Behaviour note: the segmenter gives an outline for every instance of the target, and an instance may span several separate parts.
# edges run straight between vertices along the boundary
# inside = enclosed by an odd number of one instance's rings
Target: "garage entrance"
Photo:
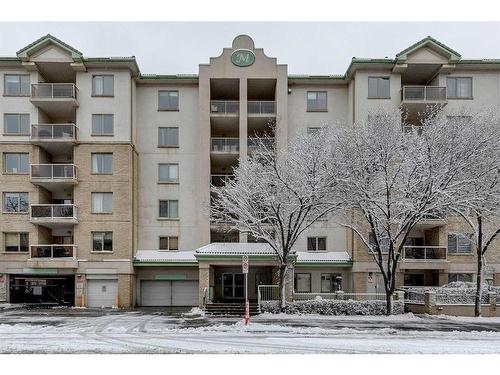
[[[140,285],[141,293],[141,300],[140,305],[146,307],[179,306],[198,306],[198,281],[194,280],[142,280]]]
[[[118,293],[118,280],[114,279],[91,279],[87,281],[87,306],[99,308],[104,307],[112,307],[116,306],[116,302]]]
[[[11,303],[37,304],[43,304],[67,306],[74,306],[75,292],[75,279],[74,275],[66,276],[44,276],[42,277],[22,275],[12,275],[10,278],[10,286],[9,290]]]

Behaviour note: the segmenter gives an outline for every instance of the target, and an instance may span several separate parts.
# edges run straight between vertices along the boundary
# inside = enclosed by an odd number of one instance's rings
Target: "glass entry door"
[[[230,299],[244,299],[244,274],[240,273],[224,273],[222,277],[223,289],[223,298]]]

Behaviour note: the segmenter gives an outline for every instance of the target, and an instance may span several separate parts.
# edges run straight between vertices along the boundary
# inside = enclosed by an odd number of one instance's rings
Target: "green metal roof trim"
[[[138,75],[140,75],[140,70],[136,60],[135,56],[128,57],[93,57],[83,58],[82,60],[84,64],[132,64],[132,70]]]
[[[58,46],[70,52],[73,59],[80,60],[82,57],[82,53],[73,47],[67,44],[61,40],[55,37],[50,34],[48,34],[36,40],[18,51],[16,54],[19,58],[27,58],[31,50],[36,50],[45,46],[50,43],[53,43]]]
[[[22,66],[22,63],[20,59],[16,57],[0,57],[0,65],[5,66]]]
[[[295,267],[352,267],[353,263],[353,261],[338,261],[336,262],[297,262],[295,263]]]
[[[456,63],[459,64],[500,64],[500,59],[466,59],[462,60],[460,60]]]
[[[133,265],[137,267],[157,267],[161,266],[174,267],[198,267],[198,263],[197,261],[191,262],[183,261],[185,262],[170,262],[160,261],[156,262],[146,261],[133,260]]]
[[[405,60],[408,54],[418,49],[427,45],[427,44],[431,44],[442,50],[446,51],[450,56],[450,60],[455,61],[460,60],[461,56],[458,52],[454,50],[428,35],[427,37],[415,43],[397,54],[395,56],[399,59]]]

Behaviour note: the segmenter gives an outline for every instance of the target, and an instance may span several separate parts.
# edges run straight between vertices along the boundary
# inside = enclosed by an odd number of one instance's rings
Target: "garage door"
[[[141,306],[198,306],[198,281],[149,281],[143,280],[141,283]]]
[[[87,280],[87,303],[88,307],[112,307],[116,305],[116,300],[118,288],[118,284],[117,280]]]

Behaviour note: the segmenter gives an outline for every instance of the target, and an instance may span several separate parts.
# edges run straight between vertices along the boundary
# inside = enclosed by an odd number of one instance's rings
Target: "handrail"
[[[77,177],[77,169],[75,164],[31,164],[30,173],[30,179],[60,179],[75,180]]]
[[[73,204],[30,204],[30,219],[77,219],[77,206]]]
[[[239,153],[239,138],[235,137],[211,137],[211,152],[218,152]]]
[[[71,98],[76,99],[77,93],[77,89],[75,83],[38,83],[31,85],[31,97],[36,98],[69,99]]]
[[[75,124],[71,123],[65,123],[55,124],[49,123],[51,124],[31,124],[31,131],[30,135],[32,139],[54,140],[65,139],[71,140],[75,140],[76,136],[77,128]]]
[[[447,101],[447,88],[444,86],[436,86],[414,85],[405,85],[402,89],[402,100],[407,101]]]
[[[234,115],[239,114],[239,101],[229,100],[211,100],[210,103],[210,113],[213,114],[229,114]]]
[[[415,246],[410,245],[406,246],[403,246],[402,260],[419,261],[443,261],[447,260],[447,246]]]
[[[62,258],[70,258],[74,260],[76,259],[76,254],[77,246],[70,244],[40,244],[38,245],[31,245],[30,248],[29,258],[32,259],[56,260]]]
[[[247,104],[247,110],[248,114],[275,114],[276,112],[276,101],[248,101]]]

